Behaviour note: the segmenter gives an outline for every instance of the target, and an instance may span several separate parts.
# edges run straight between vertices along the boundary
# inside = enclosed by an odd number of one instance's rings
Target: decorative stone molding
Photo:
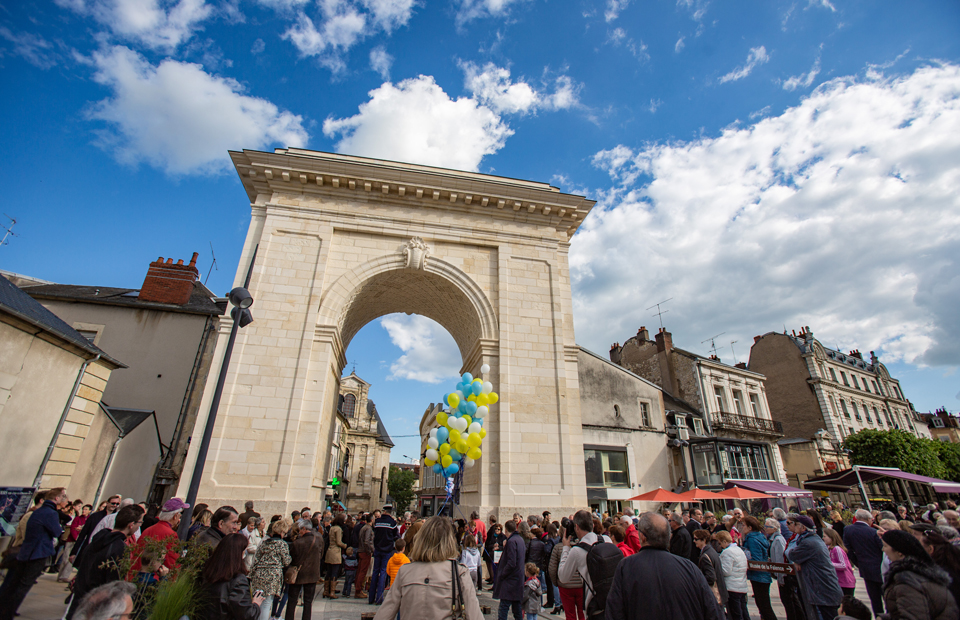
[[[415,269],[424,270],[426,267],[426,261],[431,249],[420,237],[414,236],[402,246],[401,252],[405,259],[405,267],[408,269]]]

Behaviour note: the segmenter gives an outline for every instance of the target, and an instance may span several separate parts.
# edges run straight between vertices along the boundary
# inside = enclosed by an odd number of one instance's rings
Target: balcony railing
[[[724,412],[712,414],[712,425],[717,428],[721,428],[750,431],[759,433],[776,434],[782,435],[783,431],[782,424],[778,421],[774,421],[756,417]]]

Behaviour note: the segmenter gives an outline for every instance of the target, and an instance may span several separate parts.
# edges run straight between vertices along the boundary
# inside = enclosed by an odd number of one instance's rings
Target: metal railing
[[[783,428],[780,422],[756,417],[725,412],[712,414],[712,425],[718,428],[724,428],[740,430],[747,430],[761,433],[778,434],[783,435]]]

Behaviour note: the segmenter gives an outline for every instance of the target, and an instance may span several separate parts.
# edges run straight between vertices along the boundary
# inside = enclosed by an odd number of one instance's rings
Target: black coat
[[[497,599],[512,601],[521,601],[523,597],[525,553],[525,546],[523,538],[518,532],[514,532],[507,540],[496,572],[496,580],[494,584],[493,597]]]
[[[549,556],[546,552],[546,547],[544,541],[537,539],[533,539],[528,542],[527,548],[526,561],[534,563],[542,572],[548,564]]]
[[[695,548],[690,532],[685,527],[680,527],[673,531],[670,542],[670,552],[678,556],[689,559],[692,557],[692,553],[691,548]]]
[[[83,554],[74,585],[74,598],[79,601],[89,591],[108,582],[117,580],[121,577],[114,563],[119,561],[126,550],[126,535],[119,531],[113,530],[103,530],[93,537]]]
[[[700,555],[698,559],[698,565],[708,584],[711,588],[716,583],[721,596],[721,600],[724,605],[727,603],[728,597],[725,581],[722,573],[721,562],[718,552],[710,545],[708,544],[704,546],[703,550],[697,549],[697,551]]]
[[[851,562],[859,569],[860,575],[863,579],[876,582],[882,582],[881,567],[883,557],[882,548],[882,542],[875,529],[862,522],[857,522],[850,526],[845,527],[842,538]]]
[[[239,573],[230,580],[206,585],[207,601],[206,620],[258,620],[260,613],[260,608],[253,604],[250,591],[250,586],[246,575]]]
[[[93,531],[96,527],[107,515],[106,511],[102,510],[91,513],[88,517],[80,531],[71,553],[77,557],[73,565],[79,566],[81,559],[81,552],[90,540]]]
[[[606,620],[636,620],[652,618],[668,618],[672,620],[722,620],[724,617],[706,580],[698,567],[684,557],[678,557],[662,549],[645,546],[638,552],[626,558],[619,563],[605,604]]]

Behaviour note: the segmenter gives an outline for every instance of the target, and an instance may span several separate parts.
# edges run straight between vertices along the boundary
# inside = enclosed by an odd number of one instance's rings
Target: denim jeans
[[[342,595],[346,597],[351,595],[352,587],[357,574],[356,570],[349,570],[345,571],[344,584],[342,588]]]
[[[507,620],[509,611],[512,609],[514,620],[523,620],[523,617],[521,601],[516,601],[500,600],[498,611],[498,620]]]
[[[393,552],[384,552],[377,550],[374,555],[374,562],[368,599],[368,604],[378,604],[382,603],[385,584],[387,576],[386,569],[387,564],[392,556]]]
[[[270,620],[275,595],[265,595],[264,599],[260,607],[260,613],[259,620]]]

